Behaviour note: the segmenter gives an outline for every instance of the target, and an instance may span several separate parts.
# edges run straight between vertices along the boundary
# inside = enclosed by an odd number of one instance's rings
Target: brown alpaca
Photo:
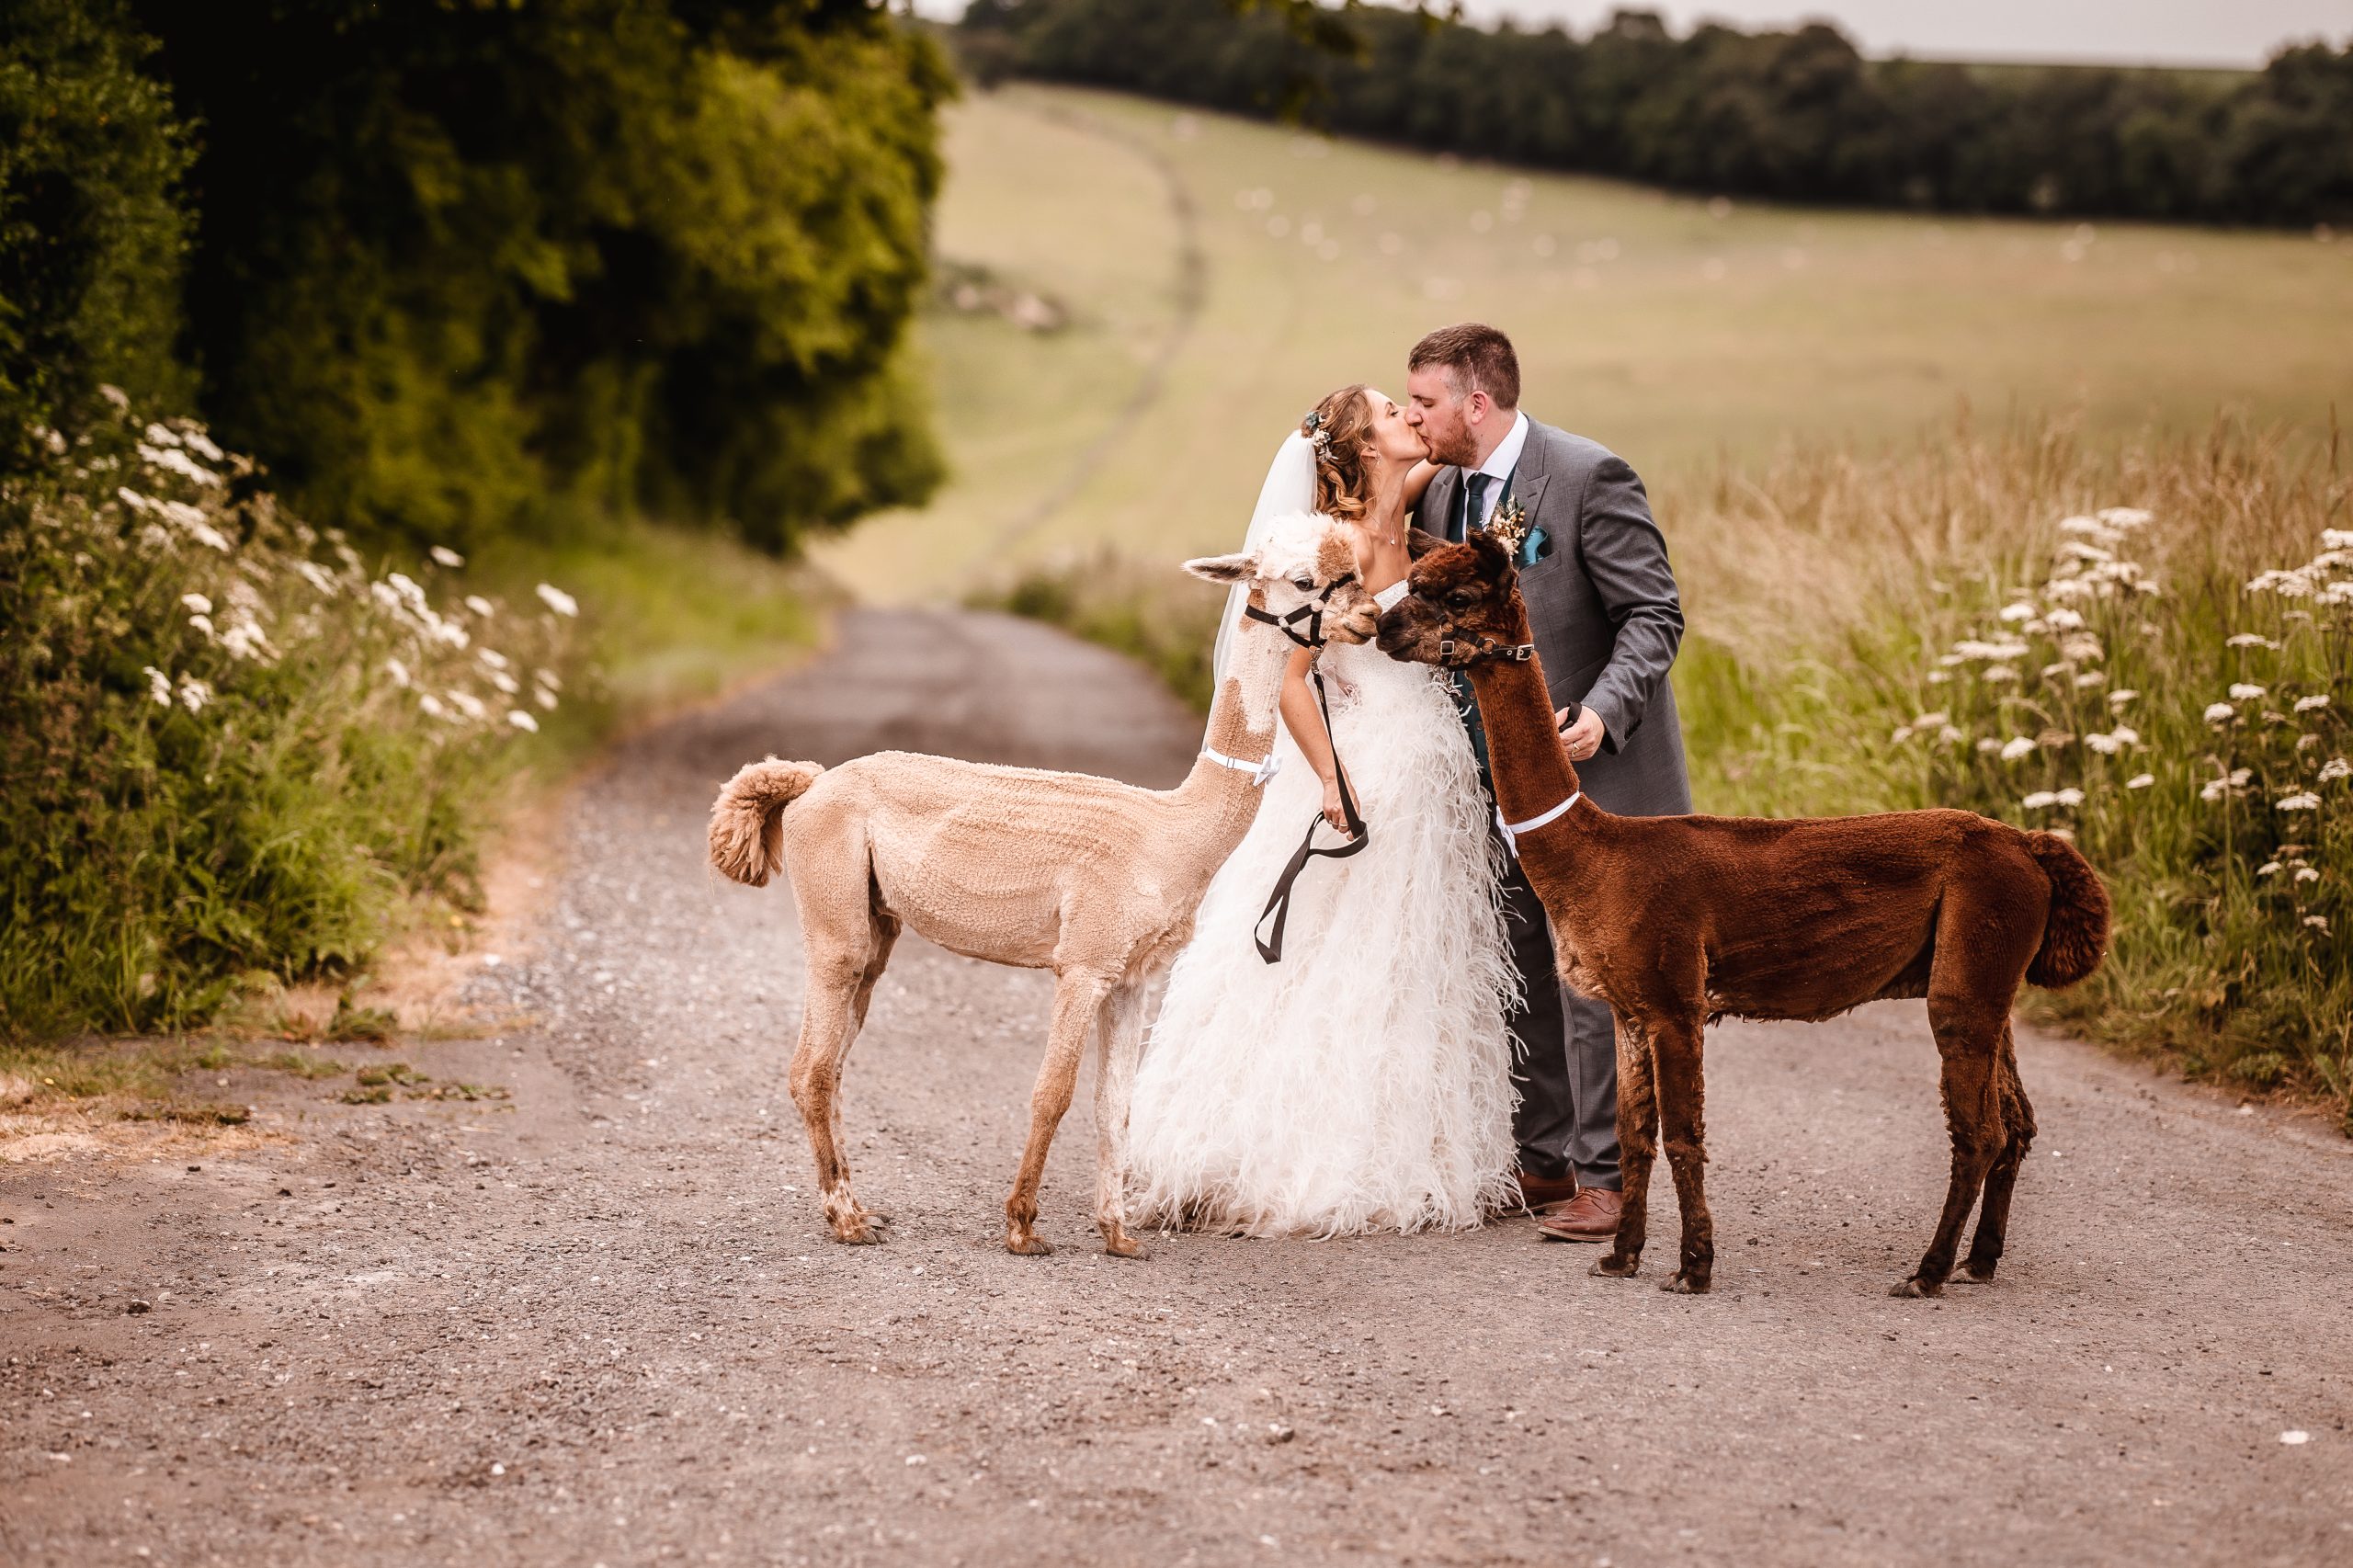
[[[1720,1016],[1820,1021],[1877,998],[1924,997],[1942,1064],[1941,1092],[1953,1150],[1943,1214],[1916,1271],[1893,1290],[1898,1296],[1937,1296],[1951,1273],[1961,1231],[1983,1187],[1983,1210],[1965,1267],[1972,1279],[1991,1278],[2002,1253],[2012,1191],[2036,1125],[2018,1073],[2009,1014],[2021,980],[2054,988],[2080,982],[2101,962],[2109,925],[2109,897],[2094,870],[2067,841],[1952,809],[1811,820],[1616,816],[1582,798],[1533,650],[1511,551],[1485,535],[1454,545],[1418,537],[1409,596],[1381,619],[1379,645],[1394,657],[1468,670],[1488,738],[1500,813],[1519,831],[1515,846],[1553,926],[1563,981],[1610,1004],[1618,1017],[1619,1118],[1625,1194],[1616,1242],[1593,1272],[1632,1276],[1645,1242],[1646,1192],[1661,1122],[1682,1217],[1681,1268],[1663,1288],[1695,1294],[1711,1287],[1713,1227],[1703,1192],[1702,1028]]]
[[[878,1220],[855,1199],[838,1123],[839,1075],[902,925],[966,957],[1055,971],[1057,984],[1048,1051],[1033,1094],[1029,1132],[1006,1212],[1009,1250],[1033,1256],[1052,1250],[1034,1231],[1041,1171],[1092,1029],[1099,1029],[1097,1222],[1109,1254],[1141,1256],[1124,1226],[1128,1117],[1149,983],[1190,937],[1195,911],[1213,874],[1246,834],[1257,809],[1285,665],[1296,642],[1368,641],[1377,609],[1358,581],[1349,543],[1325,520],[1302,515],[1280,522],[1256,552],[1187,562],[1187,570],[1215,582],[1250,584],[1249,608],[1235,630],[1230,672],[1216,697],[1201,756],[1179,789],[1158,792],[1097,778],[900,753],[877,753],[831,769],[773,758],[744,767],[717,798],[709,834],[711,862],[731,879],[756,886],[789,867],[807,951],[808,994],[789,1085],[812,1142],[825,1214],[838,1242],[874,1243]]]

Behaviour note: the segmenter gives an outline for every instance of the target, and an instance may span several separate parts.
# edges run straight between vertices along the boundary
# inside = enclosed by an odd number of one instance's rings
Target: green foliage
[[[922,499],[940,467],[904,362],[904,326],[924,287],[926,211],[939,177],[933,109],[952,85],[931,44],[870,6],[843,0],[737,5],[632,0],[386,8],[364,0],[235,0],[205,8],[135,0],[179,106],[202,130],[191,187],[202,193],[188,312],[208,413],[230,439],[260,454],[305,507],[367,532],[472,548],[506,531],[547,531],[583,504],[729,525],[769,549],[875,507]]]
[[[478,904],[474,857],[490,792],[511,764],[514,741],[557,704],[560,592],[507,607],[446,583],[460,558],[445,551],[419,582],[399,572],[372,579],[339,532],[323,536],[283,511],[193,423],[143,424],[123,414],[60,452],[43,471],[0,486],[0,1036],[185,1027],[211,1016],[246,979],[347,971],[368,953],[408,899]]]
[[[17,472],[32,460],[28,433],[40,426],[74,426],[90,410],[101,381],[126,386],[142,397],[176,400],[187,380],[174,360],[185,223],[173,195],[189,157],[166,93],[139,70],[151,44],[126,24],[119,0],[8,0],[0,29],[0,472]]]
[[[1374,7],[1328,14],[1322,28],[1301,28],[1296,4],[1236,17],[1226,0],[995,0],[972,7],[958,33],[985,73],[1088,83],[1250,114],[1286,108],[1309,82],[1315,117],[1335,131],[1483,157],[1608,174],[1695,189],[1806,200],[2006,212],[2071,212],[2280,224],[2341,221],[2353,212],[2353,46],[2287,49],[2258,74],[2233,75],[2084,68],[1982,70],[1949,63],[1866,61],[1840,31],[1824,23],[1755,34],[1709,23],[1678,40],[1652,11],[1620,11],[1593,35],[1474,27]]]

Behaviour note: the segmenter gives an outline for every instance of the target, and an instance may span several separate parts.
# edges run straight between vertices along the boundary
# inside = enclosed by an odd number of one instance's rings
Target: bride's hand
[[[1324,799],[1322,812],[1324,819],[1335,829],[1344,833],[1347,832],[1347,818],[1338,780],[1336,777],[1324,780]]]

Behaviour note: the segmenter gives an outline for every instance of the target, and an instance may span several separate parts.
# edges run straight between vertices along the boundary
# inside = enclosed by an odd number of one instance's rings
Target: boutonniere
[[[1487,527],[1486,532],[1511,551],[1517,565],[1525,570],[1550,552],[1550,539],[1542,527],[1529,524],[1525,508],[1515,500],[1499,507]]]

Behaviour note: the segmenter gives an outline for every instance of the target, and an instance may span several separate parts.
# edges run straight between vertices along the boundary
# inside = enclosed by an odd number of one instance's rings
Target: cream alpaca
[[[1029,1138],[1006,1211],[1009,1251],[1040,1255],[1051,1249],[1035,1232],[1038,1190],[1051,1139],[1069,1105],[1091,1025],[1099,1028],[1097,1223],[1109,1254],[1140,1255],[1125,1227],[1126,1135],[1147,985],[1190,937],[1195,911],[1216,870],[1245,835],[1258,808],[1257,768],[1271,754],[1283,669],[1295,643],[1281,627],[1249,617],[1236,628],[1232,664],[1211,714],[1203,752],[1179,789],[1158,792],[1090,776],[1040,771],[902,753],[876,753],[832,769],[771,758],[742,768],[715,802],[709,837],[712,864],[732,879],[756,886],[789,867],[807,952],[807,1000],[789,1081],[813,1144],[825,1215],[838,1242],[873,1243],[877,1219],[854,1198],[838,1119],[839,1075],[902,925],[964,956],[1054,971],[1058,982],[1046,1056],[1033,1094]],[[1328,520],[1302,515],[1280,521],[1256,551],[1188,562],[1186,570],[1214,582],[1251,584],[1250,606],[1279,618],[1323,600],[1323,636],[1357,643],[1370,637],[1377,608],[1357,582],[1350,545]]]

